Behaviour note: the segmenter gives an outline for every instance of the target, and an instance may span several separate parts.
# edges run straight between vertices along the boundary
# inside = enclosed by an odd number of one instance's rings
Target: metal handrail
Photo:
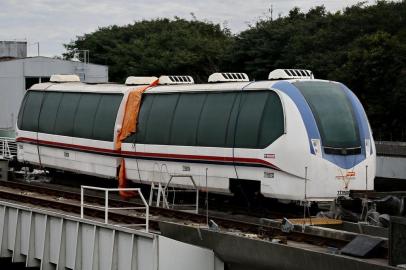
[[[184,174],[170,174],[170,178],[166,185],[164,186],[163,191],[163,195],[164,193],[166,197],[170,191],[171,193],[175,194],[172,196],[175,196],[176,192],[186,193],[191,192],[195,192],[196,194],[196,200],[195,204],[184,204],[183,206],[187,207],[187,206],[195,208],[194,213],[198,214],[199,206],[199,189],[192,175]],[[182,189],[177,189],[173,188],[172,190],[168,190],[168,189],[173,178],[184,178],[182,177],[189,178],[193,184],[194,190]],[[173,199],[172,207],[177,206],[182,206],[179,204],[175,204],[175,202]]]
[[[138,210],[145,209],[145,222],[146,232],[149,232],[149,206],[142,193],[140,188],[105,188],[90,186],[85,186],[81,185],[81,218],[84,219],[84,207],[96,209],[103,209],[105,212],[105,224],[108,224],[108,214],[109,210]],[[109,207],[109,192],[118,192],[120,191],[136,191],[140,196],[145,206],[146,207]],[[103,191],[105,195],[105,202],[104,206],[101,206],[93,204],[85,204],[84,202],[85,194],[85,190],[92,190]],[[139,226],[145,224],[126,224],[126,226]]]
[[[0,137],[0,157],[4,158],[5,159],[13,159],[17,154],[17,146],[15,138],[5,137]]]

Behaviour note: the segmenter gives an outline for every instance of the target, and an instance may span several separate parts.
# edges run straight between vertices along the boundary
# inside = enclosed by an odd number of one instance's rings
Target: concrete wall
[[[377,156],[377,161],[376,176],[378,177],[387,178],[402,179],[406,179],[406,158],[404,157],[388,156]]]
[[[108,67],[103,65],[85,64],[80,62],[68,61],[43,57],[31,57],[33,58],[16,59],[16,60],[0,62],[0,129],[5,129],[14,128],[17,118],[20,105],[26,90],[25,81],[25,77],[49,77],[54,74],[78,74],[84,82],[108,82]]]
[[[21,62],[17,61],[9,61],[5,62],[0,62],[0,129],[14,128],[18,113],[19,107],[25,92],[24,88],[25,84],[25,81]]]

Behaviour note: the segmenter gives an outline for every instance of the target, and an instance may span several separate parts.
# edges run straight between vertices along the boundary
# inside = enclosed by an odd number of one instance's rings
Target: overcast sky
[[[274,17],[286,15],[290,9],[296,6],[305,11],[314,6],[323,5],[330,11],[341,10],[347,6],[355,4],[360,0],[217,0],[206,0],[202,1],[184,0],[174,0],[168,1],[160,0],[47,0],[0,0],[0,40],[28,40],[28,56],[36,55],[37,49],[35,42],[39,42],[41,55],[50,56],[61,55],[64,51],[63,44],[68,43],[77,36],[95,31],[99,27],[111,25],[125,25],[139,20],[161,17],[173,18],[175,16],[188,19],[192,19],[191,12],[200,20],[207,20],[227,26],[235,33],[247,28],[248,24],[253,23],[259,18],[269,17],[269,10],[272,4]],[[374,3],[376,0],[368,0],[367,3]]]

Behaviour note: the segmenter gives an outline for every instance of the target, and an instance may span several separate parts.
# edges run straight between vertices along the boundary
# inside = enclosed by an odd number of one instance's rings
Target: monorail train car
[[[344,85],[337,82],[314,79],[312,73],[308,70],[280,69],[271,72],[267,81],[250,82],[244,73],[216,73],[210,76],[208,84],[194,84],[190,77],[162,76],[158,86],[149,87],[142,96],[136,132],[123,141],[120,149],[115,149],[114,144],[122,124],[127,97],[138,86],[107,84],[93,85],[77,82],[53,82],[34,85],[27,92],[21,107],[17,126],[18,160],[48,167],[109,178],[117,177],[119,167],[124,159],[126,177],[137,183],[168,182],[168,174],[186,176],[174,179],[171,183],[183,187],[193,185],[188,177],[192,176],[198,187],[221,193],[235,193],[237,188],[242,188],[249,193],[260,193],[267,197],[288,200],[306,200],[310,201],[333,200],[340,196],[347,195],[350,190],[373,190],[375,173],[375,148],[368,120],[361,104],[354,94]]]
[[[77,76],[62,75],[64,76],[51,76],[51,82],[33,85],[27,92],[21,104],[17,125],[16,140],[18,145],[17,155],[18,161],[25,162],[45,167],[108,178],[116,178],[117,170],[121,160],[119,151],[115,151],[114,142],[117,134],[115,130],[123,115],[122,103],[129,91],[135,87],[115,84],[82,84]]]

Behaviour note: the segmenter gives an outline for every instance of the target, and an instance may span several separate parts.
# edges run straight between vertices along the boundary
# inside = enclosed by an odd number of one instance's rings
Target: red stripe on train
[[[171,159],[184,159],[204,161],[213,161],[229,163],[238,162],[238,163],[257,164],[264,165],[275,169],[280,170],[278,167],[267,161],[255,158],[228,157],[210,156],[197,155],[179,154],[158,153],[140,152],[123,151],[101,148],[78,145],[56,142],[19,137],[15,140],[18,142],[24,142],[44,145],[58,147],[63,147],[68,149],[90,151],[100,153],[119,154],[123,156],[143,157]]]
[[[64,143],[48,141],[43,140],[39,140],[28,138],[18,137],[20,138],[16,138],[16,142],[24,142],[38,144],[44,145],[51,146],[61,147],[70,149],[90,151],[102,153],[120,154],[122,152],[118,150],[116,150],[93,147],[78,145]]]

